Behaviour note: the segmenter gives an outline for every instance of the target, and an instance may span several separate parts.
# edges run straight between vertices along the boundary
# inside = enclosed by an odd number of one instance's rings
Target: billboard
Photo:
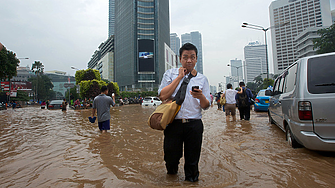
[[[148,39],[139,39],[138,42],[138,65],[138,72],[155,72],[154,49],[154,40]]]

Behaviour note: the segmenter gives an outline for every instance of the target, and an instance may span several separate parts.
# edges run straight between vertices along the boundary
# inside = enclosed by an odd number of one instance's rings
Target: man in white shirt
[[[227,89],[223,95],[226,99],[226,103],[224,107],[225,108],[226,120],[228,123],[230,120],[230,116],[232,116],[234,122],[235,120],[236,122],[236,101],[235,97],[238,92],[237,90],[233,90],[232,88],[232,84],[228,83],[230,84],[227,84]]]
[[[211,100],[208,79],[200,73],[197,73],[194,68],[197,61],[197,49],[193,44],[187,43],[180,48],[180,61],[183,67],[179,68],[169,69],[164,73],[158,93],[162,101],[173,99],[176,95],[183,81],[190,73],[194,76],[189,81],[186,91],[185,98],[180,110],[176,116],[174,121],[170,124],[167,127],[164,131],[164,159],[166,163],[167,173],[170,174],[177,174],[178,170],[179,161],[183,154],[183,144],[184,146],[184,152],[185,164],[184,168],[185,174],[185,180],[193,182],[198,181],[199,173],[198,165],[200,157],[202,141],[203,127],[201,110],[209,108]],[[195,89],[192,92],[192,86],[199,86],[199,89]]]

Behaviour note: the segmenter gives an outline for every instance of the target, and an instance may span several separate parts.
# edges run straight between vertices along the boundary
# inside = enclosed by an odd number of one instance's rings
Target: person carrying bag
[[[185,98],[187,86],[190,80],[194,76],[190,73],[188,77],[185,77],[176,95],[174,100],[167,100],[157,107],[155,111],[151,114],[148,120],[148,125],[152,128],[158,130],[164,130],[168,124],[172,123],[172,122],[179,111],[182,104]]]
[[[164,142],[163,146],[164,152],[164,158],[167,174],[177,174],[179,162],[183,155],[185,161],[184,165],[185,181],[195,182],[198,181],[199,175],[199,170],[198,165],[200,157],[201,151],[203,132],[204,128],[202,120],[202,110],[205,110],[209,108],[211,99],[208,79],[202,74],[194,69],[197,61],[197,49],[192,43],[186,43],[179,49],[179,56],[182,67],[169,69],[164,73],[158,92],[159,97],[163,101],[171,98],[175,98],[177,104],[181,104],[180,110],[164,130]],[[191,73],[194,77],[192,79],[188,79]]]

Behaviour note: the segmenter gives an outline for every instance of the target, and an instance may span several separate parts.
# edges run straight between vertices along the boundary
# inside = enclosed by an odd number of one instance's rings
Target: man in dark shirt
[[[240,82],[239,84],[240,86],[240,90],[242,90],[242,93],[240,94],[236,94],[235,98],[236,98],[238,106],[238,107],[240,114],[240,120],[246,119],[244,120],[250,120],[250,112],[251,98],[253,98],[253,95],[250,89],[246,88],[244,82]]]

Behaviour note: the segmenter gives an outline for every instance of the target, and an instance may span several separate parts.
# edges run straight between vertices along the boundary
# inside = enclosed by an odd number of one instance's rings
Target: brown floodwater
[[[226,123],[224,114],[215,107],[203,112],[204,130],[202,152],[199,165],[200,175],[199,181],[195,183],[184,182],[183,162],[182,157],[178,175],[172,176],[167,175],[163,159],[163,132],[154,130],[148,127],[147,120],[154,108],[136,105],[111,108],[111,129],[109,133],[102,134],[98,131],[97,123],[91,124],[87,119],[91,114],[91,110],[69,110],[65,112],[58,110],[43,110],[37,107],[28,107],[14,110],[10,109],[0,111],[0,187],[124,187],[212,187],[216,188],[229,187],[335,187],[335,154],[311,151],[304,148],[296,149],[290,148],[285,140],[285,134],[277,127],[268,123],[267,113],[252,113],[251,120]]]

